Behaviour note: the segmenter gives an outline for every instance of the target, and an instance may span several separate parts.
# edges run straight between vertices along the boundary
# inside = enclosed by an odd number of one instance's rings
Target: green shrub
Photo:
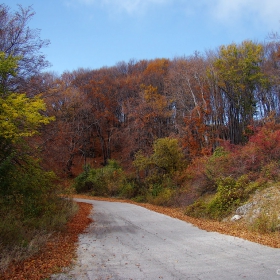
[[[92,187],[92,183],[90,179],[90,173],[94,172],[90,167],[89,165],[85,165],[83,168],[84,171],[75,178],[73,186],[77,193],[79,193],[86,192],[91,190],[93,186]]]
[[[278,161],[272,161],[262,167],[261,169],[260,176],[266,179],[270,180],[275,181],[279,180],[280,177],[279,176],[280,166]]]
[[[144,195],[139,195],[135,196],[133,199],[132,197],[132,201],[139,202],[137,203],[142,203],[147,202],[146,196]]]
[[[122,169],[116,161],[109,160],[107,165],[105,167],[97,169],[93,169],[88,166],[84,166],[84,171],[78,176],[75,179],[74,183],[74,187],[77,193],[87,192],[91,192],[91,194],[99,196],[114,196],[118,195],[121,191],[125,180],[125,175]]]
[[[166,137],[168,138],[163,138],[157,139],[154,143],[153,148],[154,152],[151,158],[152,161],[158,169],[160,169],[164,174],[168,174],[172,175],[175,171],[180,170],[181,170],[184,165],[184,155],[181,148],[180,147],[177,139],[170,138]]]
[[[193,217],[200,218],[204,218],[208,217],[207,204],[206,202],[201,199],[194,202],[194,203],[186,207],[185,212],[185,214]]]
[[[167,138],[161,138],[156,140],[153,145],[153,154],[150,156],[145,156],[142,151],[137,152],[133,164],[139,173],[144,171],[144,181],[149,184],[150,183],[157,183],[162,180],[162,176],[172,177],[177,172],[181,171],[186,164],[183,152],[179,144],[177,139],[170,138],[166,137]]]
[[[230,153],[227,151],[222,147],[217,147],[214,152],[208,159],[205,165],[205,173],[207,177],[210,181],[215,182],[221,178],[226,177],[229,175],[230,168],[231,162],[230,157]]]
[[[217,183],[217,192],[210,201],[206,202],[202,200],[197,201],[193,204],[187,207],[186,214],[197,217],[206,217],[214,219],[220,219],[226,216],[232,212],[234,208],[238,206],[248,198],[249,194],[246,189],[249,184],[248,176],[242,176],[237,180],[233,179],[232,177],[220,178]]]
[[[157,205],[164,206],[168,206],[172,205],[174,196],[175,194],[175,190],[173,189],[167,188],[163,188],[161,189],[157,189],[156,193],[154,192],[151,194],[147,196],[147,201],[152,204]]]
[[[121,188],[119,196],[123,198],[127,198],[129,199],[135,196],[135,185],[133,183],[129,182],[125,182],[122,188]]]
[[[241,176],[237,181],[230,177],[224,178],[219,180],[218,185],[217,192],[213,199],[207,206],[210,217],[215,219],[219,219],[224,217],[232,211],[234,207],[236,207],[248,197],[245,191],[246,187],[248,184],[248,178],[245,176]]]
[[[268,185],[268,183],[266,179],[262,177],[258,179],[258,180],[250,182],[246,185],[246,187],[244,191],[245,196],[247,197],[251,194],[255,192],[257,190],[261,190],[267,187]]]
[[[2,177],[5,182],[6,188],[0,188],[0,218],[1,222],[0,229],[0,246],[11,246],[20,245],[24,242],[31,242],[34,232],[42,231],[47,233],[63,228],[67,220],[74,212],[72,200],[63,199],[59,196],[60,191],[55,175],[51,172],[46,172],[41,169],[38,162],[26,157],[24,166],[18,165],[11,165],[11,167],[6,169],[7,172],[5,177]]]
[[[278,214],[275,212],[271,214],[271,215],[262,211],[258,216],[252,223],[250,226],[250,228],[254,231],[260,232],[261,233],[265,233],[274,232],[279,229],[280,219],[279,221]]]

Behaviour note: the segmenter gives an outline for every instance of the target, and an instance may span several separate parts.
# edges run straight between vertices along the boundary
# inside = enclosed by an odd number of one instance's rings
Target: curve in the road
[[[280,279],[280,249],[272,248],[238,238],[213,232],[208,232],[197,228],[188,223],[146,209],[132,204],[116,202],[112,202],[77,199],[79,201],[93,204],[94,208],[91,218],[95,221],[79,239],[78,258],[74,267],[66,274],[55,275],[52,279],[77,279],[81,280],[108,279],[131,279],[135,280],[140,279],[230,279]]]

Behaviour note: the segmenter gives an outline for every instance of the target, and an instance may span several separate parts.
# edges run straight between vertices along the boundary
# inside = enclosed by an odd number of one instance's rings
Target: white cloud
[[[279,29],[280,19],[280,0],[193,0],[116,0],[63,0],[73,4],[81,4],[89,6],[98,6],[107,11],[110,15],[119,14],[126,14],[133,16],[143,14],[152,7],[166,6],[172,4],[183,9],[186,17],[199,17],[202,10],[210,16],[210,20],[213,19],[225,25],[229,25],[233,27],[243,25],[247,22],[253,23],[256,27],[262,25],[269,29]]]
[[[278,28],[278,26],[274,26],[279,23],[280,17],[280,1],[278,0],[223,0],[216,0],[212,2],[210,9],[211,15],[218,20],[226,24],[234,24],[235,22],[240,20],[255,21],[256,24],[263,24],[270,28]]]
[[[73,3],[73,1],[77,1],[80,3],[88,5],[98,5],[108,10],[110,13],[115,12],[124,12],[130,15],[135,14],[141,13],[145,11],[152,5],[160,5],[168,3],[173,1],[175,0],[72,0]]]

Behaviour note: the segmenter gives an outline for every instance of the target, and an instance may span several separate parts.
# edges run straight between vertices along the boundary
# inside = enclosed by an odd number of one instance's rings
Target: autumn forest
[[[280,158],[280,41],[277,35],[272,35],[264,42],[245,41],[217,47],[217,49],[171,59],[164,58],[122,61],[113,66],[99,69],[78,69],[74,71],[65,71],[61,76],[46,71],[48,63],[41,51],[50,42],[41,39],[38,31],[29,29],[28,24],[34,13],[31,8],[21,8],[13,14],[6,5],[0,5],[0,197],[1,207],[0,244],[4,249],[16,243],[29,242],[37,231],[59,229],[74,211],[71,203],[62,199],[60,194],[81,193],[98,196],[127,198],[139,202],[147,202],[158,205],[184,207],[188,215],[219,220],[225,217],[257,190],[279,182]],[[14,224],[15,216],[19,222]]]

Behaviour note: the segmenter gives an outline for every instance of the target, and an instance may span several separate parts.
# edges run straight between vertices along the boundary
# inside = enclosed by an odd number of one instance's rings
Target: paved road
[[[85,234],[81,235],[79,240],[78,257],[77,263],[67,275],[58,275],[52,279],[68,279],[91,280],[96,279],[100,280],[111,279],[117,280],[126,279],[136,280],[141,279],[171,279],[255,279],[280,279],[280,249],[274,249],[238,238],[198,229],[190,224],[146,209],[135,205],[115,202],[96,201],[80,199],[78,201],[92,203],[94,207],[92,217],[94,221]]]

